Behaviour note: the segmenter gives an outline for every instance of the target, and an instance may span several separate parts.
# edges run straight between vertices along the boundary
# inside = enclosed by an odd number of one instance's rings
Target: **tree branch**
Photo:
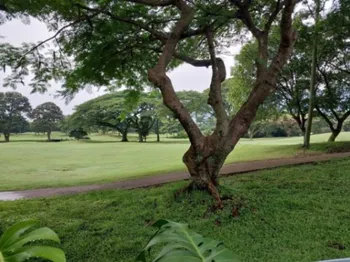
[[[163,103],[173,112],[184,128],[188,135],[193,146],[199,145],[199,140],[202,140],[203,136],[200,130],[191,117],[189,113],[180,101],[176,94],[171,81],[166,74],[166,69],[174,55],[176,47],[181,38],[181,36],[186,30],[193,19],[194,15],[194,10],[188,6],[184,0],[177,0],[176,5],[181,14],[179,21],[175,25],[167,40],[159,57],[157,65],[148,71],[148,77],[151,82],[160,89],[163,99]]]
[[[238,10],[235,15],[235,18],[239,19],[245,24],[248,29],[253,35],[256,39],[260,38],[262,31],[256,27],[256,26],[253,21],[250,13],[248,9],[251,1],[242,1],[244,2],[237,0],[230,0],[230,2],[238,8]]]
[[[330,120],[326,114],[322,112],[322,111],[317,104],[316,106],[315,104],[315,107],[318,112],[322,117],[328,124],[331,130],[334,131],[335,131],[335,129],[332,122]]]
[[[217,120],[217,125],[216,125],[218,133],[227,133],[227,115],[224,107],[221,90],[221,84],[226,78],[226,71],[224,63],[221,59],[216,58],[214,42],[213,38],[213,34],[209,29],[206,35],[207,35],[208,46],[210,57],[212,68],[212,77],[211,81],[209,94],[208,103],[213,109],[215,113]]]
[[[282,68],[289,58],[296,38],[296,34],[292,26],[292,16],[294,9],[295,5],[298,0],[285,0],[284,8],[282,14],[280,25],[280,30],[281,34],[279,47],[276,55],[272,61],[268,69],[269,73],[275,76],[279,73]]]
[[[284,4],[283,0],[281,3],[281,0],[277,0],[277,1],[275,9],[269,17],[268,21],[266,22],[264,27],[264,31],[267,32],[269,31],[273,22],[276,18],[279,12],[280,12],[284,5]]]
[[[173,5],[174,1],[175,0],[126,0],[129,2],[138,3],[147,5],[152,6],[168,6]]]

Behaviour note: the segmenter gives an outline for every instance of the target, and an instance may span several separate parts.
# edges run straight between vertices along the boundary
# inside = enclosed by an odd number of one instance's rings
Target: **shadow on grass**
[[[10,140],[9,142],[1,141],[0,142],[1,143],[5,144],[10,143],[16,143],[25,142],[23,143],[30,142],[47,143],[54,143],[63,142],[72,141],[70,140],[59,140],[57,139],[49,141],[47,140],[38,140],[32,139],[28,139],[26,140]]]
[[[310,149],[314,151],[321,151],[327,153],[333,153],[350,152],[350,141],[337,141],[335,142],[317,143],[311,144],[311,145]]]

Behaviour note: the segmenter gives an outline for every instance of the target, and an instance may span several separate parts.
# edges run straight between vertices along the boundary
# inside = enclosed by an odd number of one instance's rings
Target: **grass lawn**
[[[113,261],[123,262],[132,261],[154,232],[147,224],[160,218],[165,218],[180,222],[189,223],[192,229],[205,235],[222,241],[244,261],[317,261],[323,259],[350,257],[350,200],[349,196],[350,180],[350,158],[326,163],[277,169],[230,177],[222,179],[222,191],[232,196],[233,200],[225,203],[225,210],[214,213],[207,210],[213,201],[206,193],[197,192],[174,199],[174,192],[187,182],[175,183],[160,187],[127,191],[107,191],[48,199],[7,202],[0,202],[0,232],[15,222],[27,218],[39,219],[43,226],[49,226],[60,235],[62,242],[61,246],[66,252],[68,260],[78,262]],[[232,217],[232,208],[240,206],[239,216]]]
[[[91,135],[91,141],[70,141],[55,143],[44,142],[47,136],[38,136],[30,135],[13,135],[11,138],[13,142],[7,143],[0,143],[0,191],[22,189],[90,184],[107,182],[157,174],[162,174],[179,170],[186,170],[181,160],[182,156],[189,146],[188,141],[183,139],[169,139],[163,138],[161,143],[152,142],[155,137],[150,137],[151,143],[139,143],[135,142],[125,143],[116,142],[121,138],[98,135]],[[227,159],[227,163],[262,159],[288,157],[301,154],[300,145],[302,141],[301,136],[296,138],[272,139],[241,140],[239,144]],[[328,134],[312,136],[312,142],[323,142],[327,140]],[[324,144],[313,146],[309,153],[313,154],[324,150]],[[341,133],[339,140],[350,140],[350,133]],[[53,138],[65,137],[61,133],[54,133]],[[130,135],[131,139],[137,138]],[[335,146],[340,145],[335,142]]]

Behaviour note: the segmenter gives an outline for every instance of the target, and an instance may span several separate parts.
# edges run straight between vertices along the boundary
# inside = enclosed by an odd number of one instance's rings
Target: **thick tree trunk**
[[[122,138],[121,142],[128,142],[127,133],[128,132],[122,132]]]
[[[205,190],[209,191],[216,200],[218,208],[222,208],[222,203],[218,189],[217,191],[219,172],[224,163],[227,156],[232,149],[227,150],[227,147],[223,146],[224,144],[224,138],[220,139],[214,136],[209,136],[204,138],[200,145],[197,145],[196,148],[191,145],[187,152],[183,155],[183,160],[191,176],[192,182],[192,187],[201,190]]]
[[[10,133],[4,133],[4,136],[5,142],[9,142],[10,140]]]
[[[341,132],[344,120],[340,120],[342,119],[338,120],[338,123],[336,128],[334,129],[332,129],[332,133],[328,140],[328,142],[333,142],[335,141],[337,137],[340,133]]]
[[[140,132],[138,133],[139,139],[140,144],[141,143],[144,142],[143,139],[143,137],[141,133]]]
[[[47,133],[47,137],[50,142],[51,139],[51,131],[48,131]]]

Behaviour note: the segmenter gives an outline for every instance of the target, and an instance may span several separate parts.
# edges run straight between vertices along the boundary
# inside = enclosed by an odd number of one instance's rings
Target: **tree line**
[[[34,132],[46,132],[48,140],[51,140],[51,132],[58,129],[58,125],[64,118],[62,111],[57,105],[51,102],[46,102],[37,106],[33,110],[30,104],[28,98],[17,92],[0,92],[0,132],[3,134],[5,142],[10,142],[10,133],[22,133],[30,130]],[[29,123],[28,119],[32,119],[32,123]]]

